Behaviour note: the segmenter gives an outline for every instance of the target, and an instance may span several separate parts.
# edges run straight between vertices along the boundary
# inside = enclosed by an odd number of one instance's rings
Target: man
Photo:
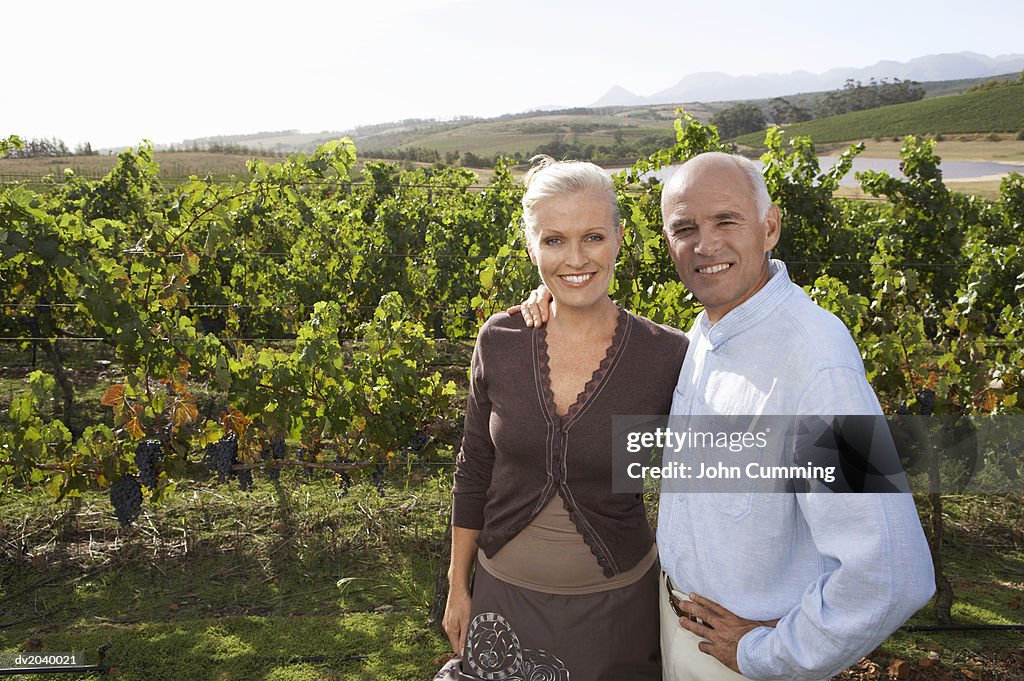
[[[666,679],[707,681],[749,679],[820,680],[839,672],[876,647],[932,596],[935,581],[929,553],[910,494],[746,493],[662,494],[656,535],[663,571],[661,602],[663,661]],[[704,307],[688,334],[690,342],[670,412],[680,415],[811,415],[882,414],[878,401],[867,382],[859,352],[843,323],[811,301],[789,278],[784,264],[768,256],[780,237],[780,216],[755,165],[742,157],[707,152],[688,161],[672,176],[661,194],[665,239],[681,280]],[[540,316],[527,306],[528,320]]]

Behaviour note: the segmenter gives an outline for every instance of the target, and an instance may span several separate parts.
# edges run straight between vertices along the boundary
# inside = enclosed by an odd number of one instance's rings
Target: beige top
[[[519,587],[553,594],[574,595],[606,591],[630,585],[640,579],[657,560],[657,548],[653,543],[643,558],[633,567],[610,578],[606,577],[594,554],[581,536],[559,496],[555,495],[526,528],[509,541],[491,558],[487,558],[483,550],[478,550],[477,559],[480,566],[499,579]]]

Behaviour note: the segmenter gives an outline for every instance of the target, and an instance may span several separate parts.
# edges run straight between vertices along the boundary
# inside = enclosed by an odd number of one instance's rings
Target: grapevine
[[[462,416],[459,393],[471,340],[488,316],[517,301],[537,282],[518,224],[522,190],[509,163],[500,161],[486,187],[466,168],[403,169],[374,161],[355,171],[355,148],[345,139],[275,163],[251,161],[248,176],[228,183],[198,178],[176,186],[165,185],[149,145],[119,154],[115,170],[97,182],[70,175],[40,190],[14,185],[0,187],[0,276],[6,292],[0,303],[0,334],[21,340],[11,351],[38,352],[48,371],[31,373],[24,389],[13,394],[0,438],[0,482],[45,487],[56,499],[114,481],[123,500],[138,485],[154,503],[205,464],[218,480],[250,488],[258,474],[279,481],[282,468],[300,464],[307,479],[325,467],[346,491],[353,476],[322,461],[353,462],[383,494],[386,472],[402,461],[445,455]],[[793,278],[851,329],[884,410],[953,415],[1019,412],[1024,392],[1024,312],[1019,299],[1024,263],[1019,227],[1024,223],[1024,177],[1008,176],[998,201],[991,204],[945,190],[931,143],[908,137],[900,156],[905,178],[869,172],[859,178],[864,191],[880,199],[870,203],[832,199],[832,192],[861,149],[851,147],[835,170],[821,171],[811,139],[784,140],[777,131],[766,138],[765,177],[784,214],[779,256],[792,261]],[[700,308],[679,282],[661,236],[660,185],[642,174],[724,146],[713,127],[681,118],[675,143],[614,178],[626,229],[613,296],[621,306],[678,328],[688,327]],[[91,423],[68,365],[82,337],[98,339],[120,371],[101,399],[108,418]]]

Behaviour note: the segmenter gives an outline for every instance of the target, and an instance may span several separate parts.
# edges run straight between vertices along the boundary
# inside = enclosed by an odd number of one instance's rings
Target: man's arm
[[[807,587],[800,602],[772,628],[755,628],[743,635],[737,648],[737,668],[745,675],[755,679],[823,679],[840,672],[874,649],[929,600],[934,591],[934,573],[928,548],[911,494],[858,494],[808,493],[796,495],[799,509],[809,528],[823,568],[821,577]],[[838,367],[821,371],[803,393],[797,410],[798,414],[882,414],[877,400],[862,372],[850,367]]]
[[[822,679],[837,674],[874,649],[930,599],[935,588],[930,556],[910,494],[839,494],[801,494],[800,505],[823,560],[839,564],[808,586],[799,604],[779,621],[775,629],[756,628],[742,636],[737,651],[737,665],[740,672],[754,679]]]

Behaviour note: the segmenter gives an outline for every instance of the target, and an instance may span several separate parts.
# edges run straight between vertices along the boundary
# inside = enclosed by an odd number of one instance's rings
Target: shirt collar
[[[785,263],[772,258],[769,262],[769,278],[765,285],[744,302],[728,312],[714,326],[710,323],[705,312],[701,312],[697,322],[701,335],[705,337],[713,348],[717,348],[731,338],[768,319],[791,292],[791,283]]]

